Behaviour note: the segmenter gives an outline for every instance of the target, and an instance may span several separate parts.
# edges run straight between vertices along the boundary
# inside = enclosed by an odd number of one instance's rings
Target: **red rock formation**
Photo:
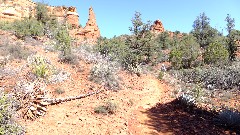
[[[0,4],[0,19],[6,21],[13,21],[17,19],[20,19],[25,17],[29,17],[30,13],[31,11],[32,13],[31,9],[33,9],[35,5],[35,3],[29,0],[7,0],[1,3]]]
[[[91,42],[88,43],[95,43],[98,37],[100,37],[100,31],[96,22],[95,14],[94,13],[92,8],[93,7],[89,8],[89,19],[84,28],[79,28],[79,16],[77,12],[76,7],[53,6],[47,6],[48,10],[50,16],[55,17],[58,21],[60,23],[65,23],[65,21],[72,26],[73,30],[70,31],[70,35],[79,40],[79,41],[83,41],[86,39]],[[0,20],[9,21],[19,20],[24,18],[27,17],[32,16],[34,17],[36,10],[35,12],[36,3],[35,3],[30,0],[6,0],[5,2],[1,3],[0,4]]]
[[[151,31],[156,35],[160,34],[165,31],[162,23],[159,19],[155,21],[154,21],[153,25],[151,27]],[[181,33],[177,33],[169,31],[167,31],[170,37],[173,38],[175,34],[178,38],[180,38],[184,35]]]
[[[72,25],[73,28],[78,28],[79,26],[79,15],[78,15],[75,7],[69,7],[67,12],[66,15],[67,22],[71,25]]]
[[[154,20],[154,24],[151,26],[151,31],[156,34],[158,34],[164,32],[164,28],[162,23],[159,19],[155,21]]]
[[[96,20],[94,12],[92,7],[90,7],[89,10],[89,18],[87,22],[85,27],[83,28],[79,28],[77,32],[75,34],[76,38],[82,40],[82,41],[86,39],[89,39],[87,40],[91,42],[88,42],[91,44],[96,42],[97,38],[101,37],[100,36],[100,31],[96,22]]]
[[[48,11],[51,16],[55,18],[56,18],[59,23],[64,23],[65,19],[65,15],[67,8],[68,7],[58,6],[54,7],[48,6]]]

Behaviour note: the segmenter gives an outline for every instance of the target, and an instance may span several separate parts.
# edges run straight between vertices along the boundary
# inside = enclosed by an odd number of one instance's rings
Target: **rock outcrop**
[[[151,30],[153,33],[158,34],[164,32],[164,28],[162,23],[159,19],[155,21],[154,22],[152,26],[151,25]]]
[[[160,33],[165,32],[165,31],[164,27],[162,23],[159,19],[155,21],[154,22],[152,26],[151,24],[151,28],[150,28],[152,33],[156,34],[154,35],[162,34]],[[170,37],[172,38],[176,35],[179,39],[180,38],[184,35],[182,33],[178,32],[177,33],[175,32],[167,31]]]
[[[13,21],[17,19],[21,19],[25,17],[29,17],[30,14],[34,12],[33,10],[36,4],[33,2],[29,0],[5,0],[4,2],[0,3],[0,19],[6,21]]]
[[[85,27],[84,28],[80,28],[75,32],[75,36],[76,38],[81,40],[83,41],[87,39],[87,41],[85,41],[91,44],[94,44],[92,43],[96,42],[97,38],[101,37],[100,36],[100,31],[97,24],[95,14],[92,7],[90,7],[89,10],[89,18],[87,22]]]
[[[75,7],[69,7],[67,12],[66,15],[66,19],[68,23],[72,25],[73,28],[78,28],[79,26],[79,16],[77,12]]]
[[[67,11],[68,8],[63,6],[55,6],[57,7],[48,6],[48,11],[49,13],[52,17],[56,18],[59,23],[64,23],[65,19],[65,15]]]
[[[72,26],[72,30],[70,31],[70,35],[74,38],[80,41],[88,41],[88,43],[92,44],[96,42],[98,37],[100,37],[100,31],[97,24],[95,15],[92,7],[90,7],[89,12],[89,19],[84,28],[80,27],[79,18],[76,7],[54,6],[47,6],[49,15],[55,18],[56,18],[59,23],[64,23],[66,22]],[[31,1],[32,0],[5,0],[4,2],[0,3],[0,20],[3,21],[11,21],[18,20],[32,16],[34,17],[36,10],[35,12],[36,3]]]

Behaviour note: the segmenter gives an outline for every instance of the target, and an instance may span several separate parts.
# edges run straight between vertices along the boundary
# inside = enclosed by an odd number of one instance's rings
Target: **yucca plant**
[[[29,63],[31,63],[33,73],[38,77],[45,78],[49,76],[50,74],[51,76],[52,71],[51,66],[47,61],[47,60],[40,56],[32,56],[34,57],[28,59]]]

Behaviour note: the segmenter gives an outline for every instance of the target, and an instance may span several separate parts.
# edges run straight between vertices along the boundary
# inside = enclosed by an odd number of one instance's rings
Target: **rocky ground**
[[[48,135],[61,135],[65,134],[72,135],[82,135],[86,134],[107,135],[119,134],[126,135],[165,134],[218,134],[237,134],[214,125],[212,122],[213,116],[211,113],[196,109],[192,112],[188,112],[177,104],[175,100],[170,94],[173,90],[167,83],[157,80],[155,76],[148,74],[143,74],[140,76],[130,74],[124,71],[120,71],[119,75],[121,79],[121,89],[117,91],[105,90],[102,93],[84,98],[50,106],[47,107],[47,112],[45,116],[32,120],[28,120],[19,118],[19,122],[26,128],[26,135],[40,135],[44,134]],[[6,33],[2,33],[0,37],[8,37],[9,43],[17,41],[37,54],[45,57],[56,67],[70,74],[67,80],[59,83],[51,83],[46,86],[50,96],[56,98],[60,97],[75,96],[97,90],[103,89],[103,87],[88,80],[92,64],[86,63],[82,61],[76,66],[58,62],[58,52],[51,52],[43,50],[43,43],[32,39],[28,41],[18,41],[11,35],[6,35]],[[11,60],[5,67],[17,72],[17,75],[7,76],[1,78],[1,86],[10,93],[20,77],[26,75],[25,60]],[[104,115],[95,113],[93,109],[107,101],[110,101],[116,103],[117,107],[115,114],[109,115],[111,114]],[[57,87],[65,91],[64,93],[60,94],[55,93]],[[201,112],[197,116],[195,112]]]

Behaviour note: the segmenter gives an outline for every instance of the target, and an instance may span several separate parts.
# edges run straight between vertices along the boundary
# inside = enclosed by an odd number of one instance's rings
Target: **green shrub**
[[[13,28],[12,23],[3,21],[0,21],[0,29],[3,30],[13,30],[13,29],[12,26]]]
[[[44,34],[44,25],[40,22],[33,18],[29,19],[19,20],[17,20],[13,22],[13,30],[15,31],[15,35],[20,38],[23,38],[27,36],[43,36]]]
[[[33,18],[33,15],[30,15],[30,17],[23,20],[15,20],[15,21],[11,23],[7,22],[1,22],[0,25],[0,29],[6,30],[10,30],[15,32],[15,35],[19,38],[23,38],[27,36],[41,36],[46,35],[50,38],[51,38],[55,37],[59,26],[56,18],[51,18],[48,14],[48,12],[47,5],[43,3],[37,2],[36,7],[36,12],[35,17],[37,18]]]
[[[114,37],[110,39],[104,38],[102,37],[98,39],[97,45],[95,49],[98,53],[99,51],[101,55],[108,56],[112,58],[113,59],[117,59],[121,60],[124,55],[126,51],[128,46],[125,43],[125,36],[120,36],[118,37]]]
[[[110,39],[104,38],[99,38],[96,50],[101,54],[104,56],[111,57],[109,58],[119,62],[124,69],[129,71],[135,73],[139,74],[141,65],[145,65],[150,64],[154,65],[160,59],[161,55],[161,48],[158,42],[154,40],[153,41],[154,37],[150,30],[151,24],[150,22],[144,23],[141,18],[141,14],[138,12],[136,12],[133,17],[131,21],[132,21],[132,25],[129,29],[132,34],[130,35],[122,35],[118,37],[114,37]]]
[[[182,67],[182,60],[183,54],[182,50],[181,50],[177,48],[173,48],[175,49],[171,50],[169,57],[169,60],[174,68],[177,69],[183,68]]]
[[[43,3],[39,2],[37,2],[36,7],[36,15],[35,15],[38,21],[44,23],[42,24],[46,24],[50,19],[49,14],[48,16],[48,12],[47,5]]]
[[[170,37],[169,33],[170,32],[166,31],[160,34],[156,37],[155,42],[157,42],[158,46],[162,48],[163,50],[171,48],[173,45],[174,47],[174,40],[173,42],[174,39]]]
[[[96,51],[101,53],[100,54],[104,57],[107,57],[114,61],[115,61],[119,62],[124,69],[134,73],[138,73],[139,71],[139,66],[140,64],[138,60],[139,59],[137,54],[132,52],[134,51],[125,43],[127,38],[130,36],[118,36],[120,37],[115,37],[110,39],[102,38],[101,37],[98,41],[98,44],[96,48]]]
[[[103,114],[114,114],[115,113],[117,109],[117,105],[114,103],[110,101],[108,101],[104,104],[106,105],[101,105],[97,107],[94,108],[94,112],[96,113]]]
[[[204,62],[207,64],[223,65],[227,63],[228,62],[229,54],[227,48],[218,42],[214,42],[216,43],[211,43],[206,49],[206,50],[203,55]]]
[[[139,64],[147,64],[152,62],[154,55],[152,55],[156,52],[160,52],[155,50],[157,50],[157,48],[156,44],[153,43],[153,35],[150,30],[151,26],[151,22],[149,21],[146,23],[143,22],[141,18],[141,13],[137,12],[136,12],[134,16],[131,21],[132,21],[132,27],[129,28],[132,34],[131,36],[127,36],[125,44],[130,47],[129,48],[127,51],[127,54],[124,59],[125,60],[124,62],[127,68],[128,66],[136,68]]]
[[[227,42],[228,46],[227,47],[229,54],[229,59],[233,61],[234,60],[236,60],[237,53],[238,49],[237,50],[237,45],[236,41],[239,40],[240,40],[240,31],[238,30],[233,30],[228,34],[227,38]]]
[[[48,38],[53,39],[55,38],[58,32],[61,27],[61,23],[60,25],[56,18],[51,18],[50,20],[45,23],[44,30],[44,36],[45,34]]]
[[[164,72],[162,71],[160,71],[158,75],[158,79],[161,80],[162,80],[164,76]]]
[[[59,46],[58,44],[57,49],[61,51],[61,54],[59,56],[60,62],[72,63],[74,63],[72,64],[77,63],[75,55],[72,54],[71,43],[71,38],[65,26],[64,26],[60,28],[55,37],[58,42]]]
[[[64,54],[69,53],[70,50],[71,52],[71,45],[70,47],[71,43],[71,38],[68,31],[67,32],[66,26],[62,26],[62,28],[61,26],[56,34],[55,38],[58,42],[59,44],[58,48],[59,50],[64,52]]]
[[[195,60],[196,62],[199,55],[200,48],[198,43],[195,41],[194,37],[190,35],[191,36],[184,36],[179,45],[172,49],[169,56],[169,60],[174,68],[176,69],[185,68],[189,68],[193,67]]]
[[[200,45],[200,46],[204,48],[208,46],[208,45],[214,41],[218,34],[218,33],[217,29],[211,27],[210,22],[210,18],[208,18],[206,14],[204,12],[202,13],[198,16],[197,17],[192,26],[193,26],[193,30],[191,31],[191,35],[192,33],[195,38],[196,36],[197,41]]]
[[[115,61],[118,61],[124,69],[128,70],[129,71],[133,71],[133,69],[137,69],[137,68],[139,64],[137,59],[138,59],[136,54],[134,53],[132,53],[132,51],[129,46],[129,45],[126,44],[126,39],[130,37],[128,36],[120,36],[118,37],[114,37],[110,39],[102,38],[99,39],[98,42],[96,49],[102,55],[105,57],[107,57],[106,56]]]
[[[24,131],[22,127],[16,123],[15,117],[16,115],[16,106],[15,101],[8,96],[9,95],[4,94],[2,90],[0,92],[0,134],[3,135],[9,135],[24,134]]]
[[[190,83],[196,83],[194,84],[202,83],[205,88],[212,89],[231,89],[235,88],[239,89],[240,87],[240,68],[239,63],[238,65],[234,65],[227,67],[222,68],[216,67],[204,67],[192,69],[186,69],[178,71],[177,72],[179,78],[177,79],[180,79],[185,82]]]
[[[40,22],[38,21],[34,18],[29,18],[31,19],[26,18],[23,20],[16,20],[13,22],[1,22],[0,27],[0,29],[14,31],[16,36],[19,38],[23,38],[27,36],[43,36],[44,34],[44,25]]]

